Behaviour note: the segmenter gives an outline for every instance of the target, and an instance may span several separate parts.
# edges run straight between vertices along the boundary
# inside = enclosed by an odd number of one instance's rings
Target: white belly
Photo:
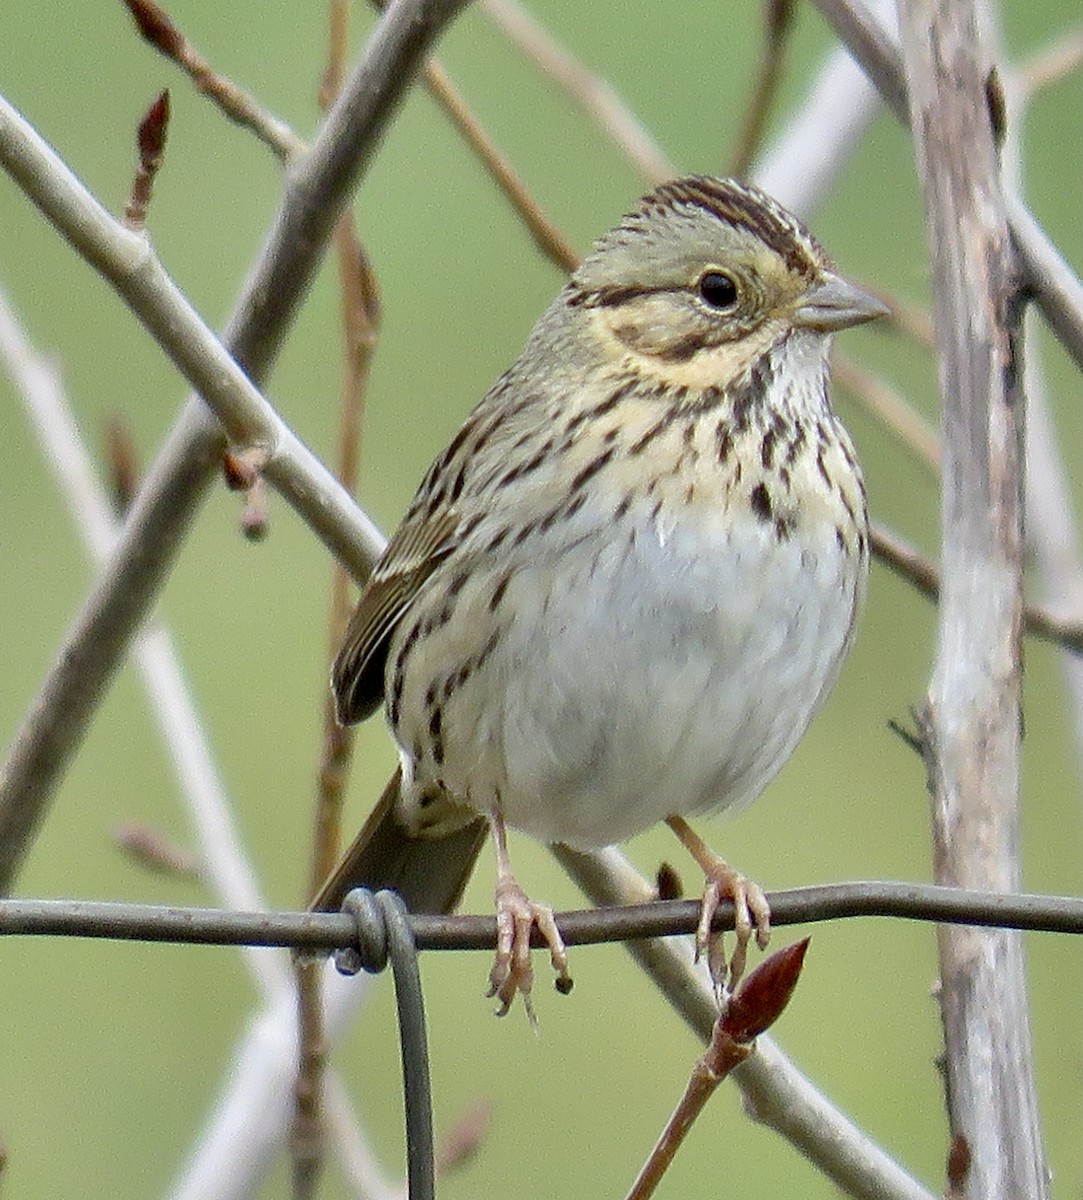
[[[578,547],[520,569],[511,581],[505,603],[513,618],[476,679],[447,701],[443,729],[452,730],[440,766],[412,758],[409,716],[399,732],[407,772],[420,786],[436,778],[462,800],[483,811],[498,798],[508,824],[541,840],[591,848],[625,840],[672,814],[688,815],[743,803],[755,797],[788,757],[834,680],[850,637],[864,567],[840,549],[833,524],[815,522],[780,540],[771,524],[744,522],[733,528],[662,530],[646,521],[619,540],[597,532]]]

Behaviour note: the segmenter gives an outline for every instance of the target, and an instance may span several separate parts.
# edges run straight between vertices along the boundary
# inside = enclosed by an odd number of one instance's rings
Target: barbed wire
[[[5,899],[0,900],[0,936],[58,936],[184,944],[246,945],[288,948],[303,952],[330,953],[357,945],[357,924],[348,913],[255,912],[82,900]],[[774,927],[860,917],[881,917],[1046,932],[1083,934],[1083,898],[1036,894],[1007,894],[901,882],[860,881],[768,893]],[[701,910],[698,900],[669,900],[642,904],[570,911],[557,914],[557,924],[569,946],[693,933]],[[418,950],[492,950],[496,939],[495,919],[490,916],[409,914],[409,921]],[[733,906],[722,903],[714,923],[717,930],[733,929]]]

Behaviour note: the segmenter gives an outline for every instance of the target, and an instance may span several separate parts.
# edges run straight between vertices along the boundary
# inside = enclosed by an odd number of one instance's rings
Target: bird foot
[[[530,955],[530,942],[532,929],[536,926],[549,948],[552,967],[556,975],[555,988],[563,995],[571,990],[573,982],[568,970],[567,951],[550,907],[531,901],[513,877],[505,874],[498,879],[496,895],[497,945],[495,960],[490,973],[488,996],[497,998],[500,1005],[496,1015],[506,1015],[516,995],[521,995],[531,1024],[537,1026],[530,994],[533,982],[533,971]]]
[[[696,937],[696,961],[705,955],[712,979],[720,992],[728,989],[732,993],[745,971],[748,945],[754,930],[758,947],[766,950],[770,935],[770,909],[765,895],[760,886],[732,868],[716,855],[713,862],[704,865],[706,879]],[[711,926],[720,901],[731,899],[735,910],[735,947],[732,956],[727,960],[722,933],[713,933]]]

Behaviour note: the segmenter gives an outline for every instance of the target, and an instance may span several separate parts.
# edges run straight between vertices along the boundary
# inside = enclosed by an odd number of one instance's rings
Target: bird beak
[[[890,310],[879,300],[834,273],[824,272],[814,286],[806,293],[794,314],[794,324],[800,327],[826,333],[842,330],[887,315]]]

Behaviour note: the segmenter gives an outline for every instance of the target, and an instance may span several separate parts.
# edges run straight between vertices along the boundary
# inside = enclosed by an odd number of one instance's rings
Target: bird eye
[[[733,307],[737,300],[738,294],[737,284],[731,276],[719,271],[708,271],[701,276],[698,285],[699,295],[706,304],[712,308],[722,310]]]

